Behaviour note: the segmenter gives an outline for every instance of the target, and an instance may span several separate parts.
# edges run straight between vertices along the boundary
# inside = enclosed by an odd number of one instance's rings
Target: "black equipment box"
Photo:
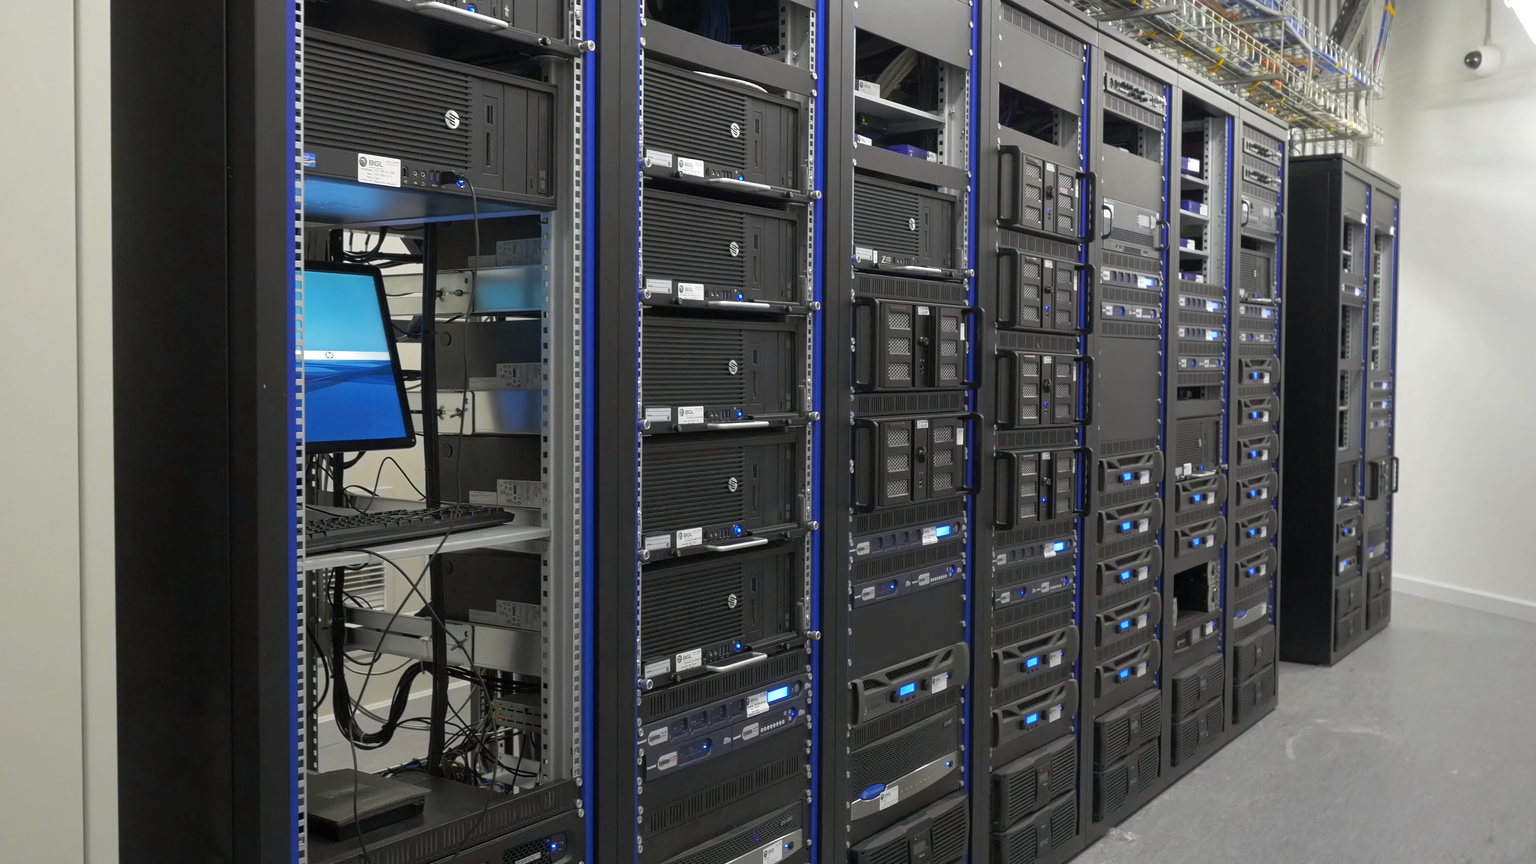
[[[947,797],[889,828],[874,835],[853,846],[849,856],[850,864],[938,864],[962,860],[968,847],[969,821],[968,798],[961,793]]]
[[[644,447],[644,473],[641,491],[642,547],[652,562],[668,555],[736,551],[798,532],[803,504],[804,446],[803,429],[788,429],[768,432],[712,433],[664,436],[648,440]]]
[[[799,308],[806,302],[804,220],[797,213],[647,188],[645,197],[642,245],[643,261],[643,301],[650,305],[687,306],[745,311]]]
[[[1091,365],[1091,359],[1085,356],[1061,355],[1002,349],[996,353],[997,401],[994,421],[1002,429],[1012,429],[1055,425],[1088,424],[1092,422],[1092,369],[1081,375],[1078,369]]]
[[[974,308],[915,303],[861,297],[854,301],[854,383],[857,390],[970,388],[976,385],[967,379],[970,350],[969,334],[974,332]]]
[[[966,447],[968,425],[977,415],[944,418],[856,419],[853,424],[854,509],[864,513],[880,508],[970,494],[976,491],[967,480]]]
[[[990,864],[1033,864],[1033,862],[1059,860],[1060,851],[1077,837],[1078,809],[1076,793],[1067,793],[1058,797],[1032,818],[1008,829],[992,834]]]
[[[780,864],[809,864],[809,816],[806,803],[800,802],[783,807],[765,816],[744,823],[742,827],[722,831],[720,835],[667,860],[664,864],[727,864],[744,861],[776,861]]]
[[[782,321],[721,321],[674,317],[657,314],[645,316],[641,358],[644,416],[648,433],[760,427],[766,424],[780,424],[805,416],[805,321],[796,317]]]
[[[645,65],[644,101],[645,123],[645,174],[652,176],[697,182],[730,192],[800,192],[805,146],[800,123],[800,105],[794,101],[753,90],[737,82],[648,60]]]
[[[852,752],[848,791],[850,822],[857,822],[880,813],[902,801],[953,791],[960,787],[963,730],[957,693],[951,693],[942,709],[922,719],[899,728],[892,733],[855,747]]]
[[[1068,736],[996,769],[992,776],[992,827],[998,831],[1004,830],[1046,806],[1049,801],[1076,788],[1078,761],[1076,736]]]
[[[542,443],[538,435],[487,436],[440,434],[438,444],[438,469],[441,480],[441,495],[444,501],[482,505],[541,508],[544,497],[542,475]],[[444,420],[444,425],[451,429],[456,425]]]
[[[444,619],[540,632],[544,625],[542,609],[543,591],[541,558],[538,554],[501,550],[482,549],[473,551],[448,553],[442,556],[444,597],[439,608]]]
[[[1080,448],[1052,451],[1003,451],[996,454],[994,463],[995,527],[1009,531],[1024,524],[1037,524],[1083,513],[1078,481]]]
[[[451,206],[454,216],[468,213],[472,187],[483,213],[520,209],[551,209],[556,206],[554,137],[555,90],[539,82],[310,28],[305,31],[305,175],[366,185],[382,194],[365,196],[336,189],[306,191],[306,216],[324,221],[353,221],[363,216],[385,220],[401,218],[439,215],[441,192],[459,200]],[[378,201],[393,196],[406,203],[398,213]],[[468,179],[462,187],[442,173],[451,171]]]
[[[803,543],[779,543],[730,556],[705,556],[655,564],[643,569],[641,581],[645,602],[641,620],[640,646],[644,677],[662,684],[689,675],[723,671],[759,660],[763,654],[777,651],[798,639],[797,621],[804,589]]]
[[[1091,314],[1094,269],[1081,264],[1028,253],[1008,246],[1000,246],[997,251],[999,257],[994,308],[998,326],[1070,332],[1080,330],[1094,319]],[[1085,308],[1090,314],[1084,317]]]
[[[958,278],[961,274],[956,228],[959,206],[956,195],[879,179],[856,173],[854,180],[854,264],[860,268],[897,271],[912,275],[925,275],[937,278]]]
[[[1004,144],[999,149],[999,188],[998,224],[1006,227],[1048,234],[1073,243],[1085,243],[1092,239],[1094,212],[1089,208],[1087,231],[1080,230],[1081,201],[1093,199],[1091,173],[1077,171],[1024,152],[1018,145]],[[1084,195],[1083,183],[1089,186]]]
[[[859,676],[851,683],[852,715],[855,723],[863,724],[900,710],[907,706],[952,689],[957,690],[969,681],[969,648],[962,642],[904,661],[880,671]]]

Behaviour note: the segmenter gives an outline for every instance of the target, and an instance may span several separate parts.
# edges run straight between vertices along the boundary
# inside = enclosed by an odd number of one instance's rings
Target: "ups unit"
[[[853,506],[856,511],[865,511],[975,493],[967,477],[967,437],[973,415],[951,418],[856,419],[853,424]]]
[[[725,671],[742,664],[761,661],[762,657],[799,641],[798,626],[804,589],[803,543],[779,543],[733,555],[704,556],[657,564],[643,569],[641,583],[645,604],[641,622],[640,651],[644,678],[659,685],[686,676]]]
[[[646,188],[644,199],[642,298],[647,305],[676,306],[744,311],[767,311],[800,308],[806,303],[804,219],[797,213],[717,199]]]
[[[641,354],[645,428],[648,433],[755,428],[799,421],[806,415],[805,373],[805,321],[797,318],[779,321],[706,320],[665,316],[659,313],[646,316]]]
[[[645,65],[644,99],[645,173],[649,176],[695,182],[725,191],[777,193],[781,197],[802,187],[804,133],[801,128],[799,102],[770,95],[748,84],[648,60]]]
[[[854,183],[854,227],[855,263],[858,267],[942,278],[957,278],[962,270],[956,228],[960,208],[957,195],[855,174]]]
[[[321,221],[388,221],[470,215],[473,192],[482,214],[527,209],[552,209],[556,204],[553,143],[555,112],[554,89],[539,82],[314,29],[305,30],[305,100],[306,216]]]
[[[645,444],[645,467],[641,491],[642,550],[647,561],[657,561],[668,556],[738,551],[801,532],[804,430],[790,429],[781,431],[676,435],[651,438]]]
[[[953,864],[965,860],[970,828],[968,798],[957,793],[945,798],[914,815],[852,846],[849,857],[850,864]]]
[[[1061,860],[1059,850],[1066,848],[1076,837],[1079,813],[1076,793],[1069,792],[1058,797],[1039,813],[1005,830],[993,834],[991,840],[991,856],[988,860],[994,864],[1033,864],[1033,862]]]
[[[971,343],[967,336],[974,333],[974,310],[967,307],[905,302],[862,297],[855,300],[854,309],[854,385],[861,390],[939,389],[974,387],[968,376]]]
[[[1287,582],[1279,597],[1281,660],[1331,665],[1381,629],[1388,621],[1391,565],[1393,497],[1399,485],[1395,452],[1396,284],[1400,190],[1393,182],[1342,156],[1291,159],[1290,225],[1286,265],[1288,272],[1285,403],[1286,414],[1282,550]],[[1256,695],[1266,688],[1256,685],[1247,691]]]

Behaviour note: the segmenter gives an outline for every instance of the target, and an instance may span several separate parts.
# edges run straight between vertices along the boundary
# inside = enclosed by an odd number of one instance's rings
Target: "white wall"
[[[0,292],[8,315],[0,345],[0,479],[0,585],[7,602],[0,628],[0,689],[5,707],[0,716],[5,765],[0,771],[0,859],[68,864],[116,862],[115,640],[113,602],[110,193],[109,12],[107,0],[78,0],[72,3],[0,3],[0,164],[10,166],[0,216]]]
[[[1403,185],[1397,434],[1402,486],[1395,503],[1395,571],[1404,590],[1424,592],[1420,579],[1466,589],[1448,597],[1536,619],[1536,570],[1522,552],[1533,533],[1530,504],[1536,473],[1530,460],[1536,428],[1536,387],[1531,376],[1536,344],[1536,222],[1530,207],[1536,202],[1536,48],[1502,0],[1495,0],[1494,41],[1505,48],[1505,68],[1490,78],[1476,78],[1461,66],[1462,55],[1483,42],[1484,0],[1409,0],[1398,3],[1384,70],[1387,97],[1377,112],[1387,143],[1371,152],[1371,166]]]

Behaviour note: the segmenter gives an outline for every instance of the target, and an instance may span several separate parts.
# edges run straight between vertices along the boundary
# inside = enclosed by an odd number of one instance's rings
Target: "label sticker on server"
[[[1057,553],[1052,543],[1047,543],[1043,548],[1042,555],[1046,558],[1054,557]]]
[[[702,527],[682,530],[676,532],[676,545],[678,549],[682,549],[691,547],[701,545],[703,540],[703,534]]]
[[[962,426],[955,429],[955,445],[964,447],[965,443],[965,428]]]
[[[670,423],[672,415],[670,407],[647,407],[644,412],[644,419],[649,422],[653,422]]]
[[[648,746],[654,746],[669,740],[669,729],[665,725],[651,731],[647,737],[646,742]]]
[[[939,674],[931,678],[929,684],[930,693],[937,694],[947,689],[949,676],[946,674]]]
[[[1137,628],[1142,629],[1146,627],[1148,623],[1148,615],[1140,615],[1137,620]]]
[[[497,484],[497,506],[509,507],[543,508],[545,501],[545,484],[541,481],[516,480],[498,479]]]
[[[645,150],[645,157],[654,166],[669,168],[673,168],[673,155],[669,152],[652,149]]]
[[[1049,654],[1048,665],[1050,667],[1060,666],[1063,660],[1064,652],[1060,651],[1056,651]]]
[[[500,506],[497,494],[494,492],[480,491],[470,491],[467,496],[468,503],[480,506]]]
[[[703,177],[705,172],[705,168],[702,160],[680,157],[676,159],[676,166],[677,170],[680,175],[688,176]]]
[[[1059,705],[1051,708],[1048,713],[1048,722],[1053,722],[1060,719],[1063,713],[1063,707]]]
[[[678,757],[675,751],[657,758],[656,770],[661,771],[670,769],[674,767],[678,764]]]
[[[922,573],[916,579],[916,584],[920,587],[925,587],[929,585],[932,580],[930,573]]]
[[[656,678],[670,673],[672,669],[672,662],[669,658],[650,662],[644,666],[644,676],[647,678]]]
[[[777,864],[783,859],[783,844],[777,841],[773,841],[763,851],[762,864]]]
[[[402,164],[400,159],[359,153],[357,177],[358,182],[384,186],[401,187]]]
[[[878,261],[878,250],[867,247],[856,247],[855,252],[855,260],[861,262],[873,262]]]
[[[541,389],[543,372],[541,363],[498,363],[496,367],[497,371],[496,381],[503,389],[518,390],[528,390]]]
[[[1148,664],[1144,662],[1137,665],[1135,673],[1137,677],[1142,677],[1147,673]]]
[[[677,421],[678,425],[692,425],[705,423],[704,409],[703,406],[681,406],[677,408]]]
[[[863,588],[860,592],[859,599],[866,602],[874,600],[876,597],[876,588],[873,586]]]
[[[751,740],[758,736],[760,732],[760,726],[756,722],[743,727],[739,736],[740,741]]]
[[[653,294],[663,294],[670,295],[673,291],[673,285],[672,280],[664,279],[655,279],[647,278],[645,281],[645,290]]]
[[[857,556],[863,556],[869,554],[871,550],[871,544],[867,541],[857,544],[854,551]]]
[[[893,784],[888,786],[878,797],[878,809],[883,810],[898,803],[900,795],[898,785]]]
[[[929,420],[917,420],[916,423],[916,429],[925,429],[929,428]]]
[[[930,316],[930,309],[928,306],[918,305],[917,308],[917,315],[922,316]]]
[[[703,283],[693,283],[677,282],[677,295],[680,300],[693,300],[702,301],[704,298],[704,287]]]
[[[750,695],[747,702],[747,716],[751,717],[766,712],[768,708],[767,694],[766,691]]]
[[[702,649],[694,649],[689,651],[680,653],[675,656],[675,667],[677,672],[684,672],[697,668],[702,665]]]
[[[937,529],[933,527],[925,527],[922,532],[922,545],[933,545],[938,542]]]
[[[671,548],[671,535],[656,535],[644,538],[644,549],[647,551],[653,551],[666,550]]]

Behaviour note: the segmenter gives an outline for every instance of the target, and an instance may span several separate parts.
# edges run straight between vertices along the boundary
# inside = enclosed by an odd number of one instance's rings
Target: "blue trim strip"
[[[595,763],[593,753],[595,730],[595,601],[597,584],[594,569],[595,550],[591,502],[595,500],[593,443],[594,439],[597,344],[595,320],[597,306],[594,251],[595,183],[588,182],[583,185],[582,202],[582,339],[583,348],[581,417],[584,427],[580,457],[582,468],[582,600],[581,677],[582,683],[581,752],[582,774],[581,797],[584,813],[585,849],[589,861],[596,850]],[[582,101],[582,164],[576,168],[585,179],[594,176],[591,163],[596,146],[596,55],[586,51],[580,58],[585,97]],[[597,25],[596,2],[589,0],[583,6],[582,33],[593,39]]]
[[[982,25],[980,10],[985,4],[971,3],[971,64],[969,68],[969,123],[967,129],[969,181],[967,268],[975,273],[979,240],[977,177],[979,173],[980,46],[979,42]],[[963,619],[968,630],[964,640],[973,646],[979,628],[974,620],[976,589],[980,565],[975,556],[976,533],[983,528],[976,521],[976,495],[970,495],[966,502],[967,533],[966,538],[966,586]],[[983,743],[976,740],[978,726],[973,720],[973,707],[976,700],[968,689],[984,679],[978,674],[984,667],[983,660],[972,651],[973,670],[964,703],[962,720],[971,731],[972,739],[962,758],[962,790],[969,794],[972,784],[972,754]],[[977,380],[976,367],[980,360],[974,346],[978,344],[985,323],[978,318],[975,325],[978,332],[971,334],[970,376],[972,381]],[[967,469],[971,477],[977,476],[982,455],[975,445],[976,437],[973,433],[968,451]],[[973,274],[967,279],[968,301],[972,306],[979,306],[976,278]],[[968,410],[977,411],[978,391],[967,391]]]
[[[307,708],[300,696],[306,676],[299,664],[299,591],[303,590],[303,574],[299,572],[297,541],[298,519],[295,507],[287,515],[287,545],[289,572],[295,576],[288,599],[288,644],[289,666],[297,677],[299,685],[289,688],[289,716],[290,750],[294,757],[290,793],[290,808],[292,832],[289,856],[296,863],[299,859],[306,822],[299,795],[300,780],[306,768],[304,746],[299,734],[299,719]],[[288,140],[297,145],[296,91],[297,11],[287,17],[286,28],[289,48],[285,62],[286,78],[289,88],[285,121]],[[289,374],[287,384],[288,402],[292,408],[289,417],[290,441],[300,441],[298,393],[295,382],[297,376]],[[292,206],[288,212],[289,223],[286,238],[287,260],[291,266],[297,251]],[[296,356],[296,330],[290,326],[286,338],[287,358]],[[295,268],[288,266],[290,303],[296,299],[298,286]],[[293,167],[294,188],[301,187],[303,178],[299,168]]]

